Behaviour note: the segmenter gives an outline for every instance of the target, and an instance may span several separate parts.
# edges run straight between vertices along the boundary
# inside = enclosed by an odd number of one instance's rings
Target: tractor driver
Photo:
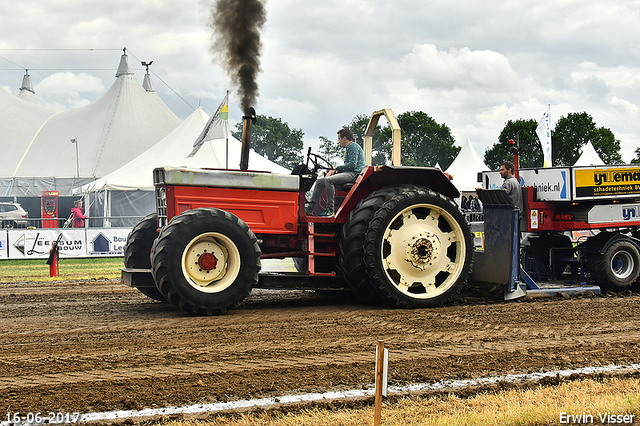
[[[363,150],[357,143],[353,143],[354,139],[353,132],[347,128],[343,128],[337,132],[340,144],[345,150],[345,157],[344,164],[333,169],[336,173],[324,178],[320,178],[316,181],[310,204],[310,209],[306,212],[309,214],[322,195],[324,189],[326,188],[327,198],[326,209],[318,216],[331,216],[335,215],[334,205],[335,191],[335,185],[339,185],[355,181],[358,175],[366,165]]]

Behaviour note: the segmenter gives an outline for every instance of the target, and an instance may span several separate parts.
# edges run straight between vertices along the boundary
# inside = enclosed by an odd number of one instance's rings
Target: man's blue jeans
[[[317,203],[321,196],[324,189],[326,188],[327,200],[326,208],[334,211],[335,186],[355,181],[359,173],[351,172],[340,172],[324,178],[320,178],[316,181],[312,195],[312,201]]]

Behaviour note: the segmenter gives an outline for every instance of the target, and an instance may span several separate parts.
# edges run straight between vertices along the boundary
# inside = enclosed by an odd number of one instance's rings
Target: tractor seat
[[[336,191],[349,192],[355,183],[356,182],[347,182],[349,183],[339,184],[341,185],[336,185],[335,188]]]

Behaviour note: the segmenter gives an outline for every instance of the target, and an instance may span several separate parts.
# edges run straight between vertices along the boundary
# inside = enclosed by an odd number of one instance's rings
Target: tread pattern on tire
[[[637,271],[640,267],[640,253],[633,243],[624,240],[620,240],[613,243],[606,251],[603,255],[596,253],[587,255],[587,266],[593,280],[601,287],[605,290],[620,291],[631,288],[637,279],[637,275],[627,283],[620,282],[613,274],[610,267],[610,262],[612,253],[618,250],[620,246],[626,246],[632,257],[635,263],[634,268]]]
[[[450,301],[465,286],[472,267],[474,255],[473,239],[468,224],[456,205],[451,200],[436,192],[426,188],[416,188],[418,189],[403,192],[384,203],[373,216],[369,224],[364,243],[365,256],[364,260],[366,271],[369,276],[371,284],[388,305],[404,308],[427,307],[435,307]],[[378,265],[379,258],[378,251],[380,233],[385,230],[391,215],[395,213],[395,209],[400,205],[405,204],[409,207],[413,204],[421,204],[426,202],[437,207],[445,209],[460,226],[464,235],[464,264],[460,273],[451,287],[442,294],[430,299],[413,299],[398,293]]]
[[[150,257],[153,244],[158,235],[157,230],[157,214],[154,212],[143,217],[133,228],[129,234],[124,249],[124,263],[125,267],[130,268],[151,269],[151,261]],[[168,302],[162,294],[156,287],[136,287],[139,291],[152,299],[163,302]]]
[[[396,185],[381,188],[359,202],[355,209],[350,212],[348,220],[342,228],[342,237],[339,244],[340,248],[340,256],[339,261],[347,282],[351,290],[359,299],[368,304],[380,304],[383,300],[370,281],[364,261],[364,237],[370,222],[374,215],[383,204],[394,197],[407,191],[418,189],[420,187],[413,185]]]

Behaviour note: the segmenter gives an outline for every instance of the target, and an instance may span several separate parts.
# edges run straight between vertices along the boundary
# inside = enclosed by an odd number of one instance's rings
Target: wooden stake
[[[382,398],[383,378],[384,356],[384,340],[379,340],[377,344],[376,351],[375,395],[375,405],[374,422],[374,426],[381,426],[381,408]]]

